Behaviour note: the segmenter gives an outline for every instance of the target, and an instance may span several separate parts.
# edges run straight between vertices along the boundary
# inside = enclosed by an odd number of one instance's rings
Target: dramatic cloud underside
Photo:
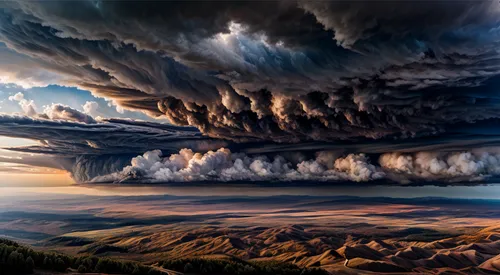
[[[117,171],[130,162],[131,157],[156,147],[167,153],[173,153],[183,148],[189,148],[199,151],[205,151],[227,146],[227,142],[210,138],[202,135],[194,128],[172,126],[167,124],[119,119],[102,119],[98,122],[88,116],[66,106],[54,105],[48,109],[53,113],[45,114],[36,114],[32,117],[20,116],[0,115],[0,135],[12,137],[38,140],[41,145],[6,148],[20,153],[41,154],[40,162],[27,164],[49,167],[54,167],[53,163],[57,161],[61,164],[59,168],[72,172],[74,179],[80,182],[88,181],[97,176]],[[18,163],[20,161],[7,159],[1,161]],[[60,108],[63,112],[57,112]],[[47,161],[42,161],[43,157]],[[76,118],[80,118],[79,122]]]
[[[387,144],[366,144],[358,147],[350,144],[331,146],[330,150],[316,150],[326,145],[316,143],[304,144],[299,152],[296,145],[286,149],[277,143],[237,143],[205,137],[194,128],[179,127],[166,124],[132,120],[114,119],[95,119],[67,106],[54,105],[46,108],[54,113],[49,115],[36,113],[32,117],[0,115],[0,135],[38,140],[41,145],[6,148],[12,151],[36,155],[20,158],[4,158],[0,161],[53,168],[64,169],[71,172],[77,182],[138,182],[235,181],[351,181],[359,182],[385,179],[398,182],[431,181],[462,181],[481,180],[500,174],[500,148],[473,149],[435,152],[414,150],[434,147],[431,142],[421,148],[416,148],[411,144],[392,148],[410,153],[386,153],[391,147]],[[140,156],[136,155],[151,148],[160,148]],[[450,143],[463,148],[460,139]],[[347,153],[360,151],[369,152],[370,157],[362,153]],[[232,148],[236,153],[222,147]]]
[[[77,86],[113,101],[121,108],[142,111],[152,116],[166,116],[174,125],[196,127],[187,129],[119,121],[97,121],[91,116],[96,107],[89,102],[82,113],[60,104],[51,105],[39,113],[33,103],[19,96],[13,98],[30,118],[1,117],[0,134],[49,141],[45,144],[17,150],[59,155],[64,152],[74,158],[87,158],[78,166],[93,172],[78,179],[86,180],[121,170],[132,156],[120,158],[120,164],[100,173],[88,163],[113,163],[115,153],[136,155],[158,148],[167,155],[186,147],[200,153],[223,146],[250,154],[239,159],[224,149],[213,154],[223,155],[224,162],[215,168],[215,177],[223,180],[234,179],[233,171],[240,171],[243,179],[326,179],[369,180],[405,173],[417,178],[472,177],[494,173],[490,159],[472,153],[469,149],[497,145],[500,114],[500,98],[497,90],[500,83],[500,5],[498,1],[313,1],[265,1],[267,2],[241,1],[194,2],[72,1],[16,1],[0,3],[0,40],[17,56],[60,84]],[[290,160],[278,160],[281,171],[270,169],[254,171],[252,164],[257,160],[273,166],[277,151],[342,152],[337,161],[355,163],[350,169],[320,165],[320,170],[306,172],[318,159],[287,164]],[[140,174],[150,179],[206,179],[209,172],[193,171],[189,165],[191,159],[182,164],[164,164],[164,169],[139,168]],[[381,153],[380,163],[371,164],[360,153]],[[419,156],[418,152],[447,151],[432,157]],[[20,74],[10,73],[7,78],[23,80],[27,70]],[[13,119],[18,128],[5,128]],[[266,161],[252,153],[266,154]],[[396,151],[412,153],[408,155],[394,155]],[[460,157],[461,152],[468,152],[470,157]],[[473,163],[467,170],[463,165]]]

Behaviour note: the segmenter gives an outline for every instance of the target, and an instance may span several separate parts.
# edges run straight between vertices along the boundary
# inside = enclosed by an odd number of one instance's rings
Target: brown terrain
[[[215,226],[194,227],[174,226],[127,227],[120,230],[94,231],[68,234],[48,240],[45,244],[47,249],[54,249],[75,254],[84,254],[153,261],[167,258],[206,257],[234,256],[245,260],[290,262],[302,267],[321,267],[335,274],[408,273],[451,274],[494,274],[500,274],[500,226],[491,226],[472,233],[437,239],[435,233],[416,230],[404,236],[402,232],[381,231],[378,235],[386,237],[375,237],[360,233],[340,233],[333,230],[307,226],[291,225],[282,227],[267,227],[223,228]]]
[[[152,263],[164,260],[197,257],[235,257],[249,261],[275,261],[292,263],[302,267],[320,267],[334,274],[500,274],[500,202],[493,200],[473,200],[433,198],[400,199],[390,198],[328,197],[307,196],[245,197],[225,197],[147,196],[111,196],[74,198],[54,200],[34,198],[17,205],[6,200],[0,202],[0,229],[0,235],[34,246],[38,249],[61,252],[74,255],[92,255],[135,260]]]

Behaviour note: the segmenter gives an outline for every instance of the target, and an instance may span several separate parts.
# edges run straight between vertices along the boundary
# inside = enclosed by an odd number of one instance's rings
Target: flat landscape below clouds
[[[53,250],[71,254],[105,256],[150,262],[195,257],[235,257],[252,261],[276,261],[292,263],[302,267],[321,267],[334,273],[358,274],[364,272],[436,273],[454,271],[465,273],[500,273],[500,201],[491,199],[468,199],[433,197],[401,198],[354,196],[279,194],[257,195],[247,192],[240,194],[203,194],[203,192],[167,194],[150,193],[138,192],[93,195],[89,194],[25,194],[23,198],[4,197],[0,203],[0,234],[45,250]]]

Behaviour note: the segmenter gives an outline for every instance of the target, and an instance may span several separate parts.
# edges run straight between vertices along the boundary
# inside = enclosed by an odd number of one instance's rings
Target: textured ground
[[[119,229],[69,233],[43,242],[49,247],[69,252],[153,260],[165,258],[178,258],[213,255],[230,255],[249,260],[273,260],[293,263],[305,267],[321,266],[328,270],[335,271],[352,269],[379,272],[425,272],[431,270],[437,272],[448,270],[459,270],[467,274],[474,272],[500,272],[500,226],[489,227],[469,233],[453,236],[444,233],[422,228],[410,228],[406,230],[380,229],[375,233],[369,225],[359,224],[349,233],[345,233],[345,228],[339,230],[335,228],[294,225],[279,227],[241,227],[157,225],[153,226],[131,226]]]
[[[168,258],[233,256],[252,261],[274,260],[293,263],[305,267],[319,266],[336,274],[370,274],[370,272],[447,274],[451,272],[466,274],[479,274],[500,273],[500,202],[495,200],[436,198],[400,198],[337,196],[261,195],[201,196],[145,194],[116,196],[111,194],[103,196],[75,195],[58,197],[44,196],[26,198],[21,201],[7,199],[0,201],[0,234],[50,250],[74,254],[91,254],[152,262]]]

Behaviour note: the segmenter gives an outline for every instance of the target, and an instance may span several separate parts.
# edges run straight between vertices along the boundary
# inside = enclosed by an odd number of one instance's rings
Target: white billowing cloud
[[[108,107],[112,107],[114,106],[116,110],[116,112],[121,113],[119,114],[124,114],[125,110],[122,106],[120,106],[117,102],[113,100],[109,100],[108,103]],[[104,98],[107,100],[109,99]]]
[[[95,119],[91,116],[65,105],[53,103],[54,104],[45,107],[42,114],[37,112],[37,108],[33,100],[28,100],[24,98],[24,94],[21,92],[19,92],[14,95],[8,97],[9,101],[17,101],[21,107],[23,111],[24,115],[31,117],[47,119],[56,120],[62,120],[79,122],[86,123],[96,123]],[[84,109],[88,109],[85,111],[95,111],[96,108],[93,103],[98,104],[95,102],[88,102],[84,105]]]
[[[116,105],[116,111],[121,114],[124,114],[125,110],[122,106],[118,105]]]
[[[82,106],[85,114],[89,115],[93,117],[97,117],[98,115],[98,111],[97,111],[99,107],[98,103],[94,101],[85,101],[87,102],[83,105]]]
[[[39,115],[41,117],[48,118],[54,120],[62,120],[79,122],[86,123],[96,123],[93,117],[90,116],[68,106],[60,104],[53,104],[48,106],[44,109],[44,113]]]
[[[362,154],[358,155],[351,154],[344,158],[337,159],[333,168],[328,168],[316,159],[299,162],[295,167],[282,156],[276,156],[271,160],[266,156],[250,156],[240,153],[233,153],[228,149],[222,148],[216,151],[210,151],[204,154],[196,153],[189,149],[183,149],[177,154],[173,154],[163,159],[160,150],[147,151],[144,155],[133,158],[130,166],[125,167],[121,172],[95,178],[93,182],[106,181],[121,181],[133,179],[138,179],[149,182],[168,182],[173,181],[178,182],[201,181],[231,181],[246,180],[253,181],[276,180],[282,181],[305,180],[316,180],[320,181],[335,180],[366,181],[383,178],[385,174],[369,163],[366,156]]]
[[[19,92],[14,95],[7,98],[11,101],[17,101],[18,103],[21,107],[25,115],[29,116],[33,116],[37,114],[36,107],[36,106],[33,100],[28,100],[24,98],[24,94],[20,92]]]
[[[8,100],[9,99],[11,101],[20,101],[24,99],[24,94],[20,92],[17,93],[13,96],[9,96]]]
[[[387,153],[380,156],[379,160],[379,164],[380,162],[381,166],[387,169],[394,170],[400,172],[405,172],[410,173],[414,170],[413,165],[413,157],[410,155],[406,155],[399,153]]]
[[[380,156],[378,165],[371,164],[369,158],[364,154],[350,154],[342,157],[338,152],[324,151],[318,152],[315,159],[302,160],[294,164],[288,159],[279,155],[271,157],[260,155],[256,156],[232,152],[228,149],[221,148],[216,151],[209,151],[205,153],[196,153],[189,149],[183,149],[178,153],[163,158],[161,150],[149,151],[132,159],[131,164],[119,172],[94,178],[94,182],[112,181],[119,182],[130,180],[136,180],[146,182],[233,181],[346,181],[363,182],[381,179],[395,180],[404,183],[421,180],[426,181],[440,180],[449,181],[477,181],[489,176],[500,175],[500,149],[491,148],[485,149],[477,149],[461,152],[421,152],[409,154],[395,153],[385,153]]]
[[[476,150],[460,152],[420,152],[413,154],[389,153],[384,154],[380,157],[379,162],[382,168],[427,179],[448,178],[470,176],[482,177],[500,174],[500,153],[490,149],[489,151],[483,150]]]
[[[344,158],[339,158],[335,160],[334,166],[336,170],[349,174],[349,178],[355,181],[365,181],[373,179],[379,179],[384,177],[384,173],[378,171],[374,165],[370,164],[368,158],[363,154],[350,154]]]

